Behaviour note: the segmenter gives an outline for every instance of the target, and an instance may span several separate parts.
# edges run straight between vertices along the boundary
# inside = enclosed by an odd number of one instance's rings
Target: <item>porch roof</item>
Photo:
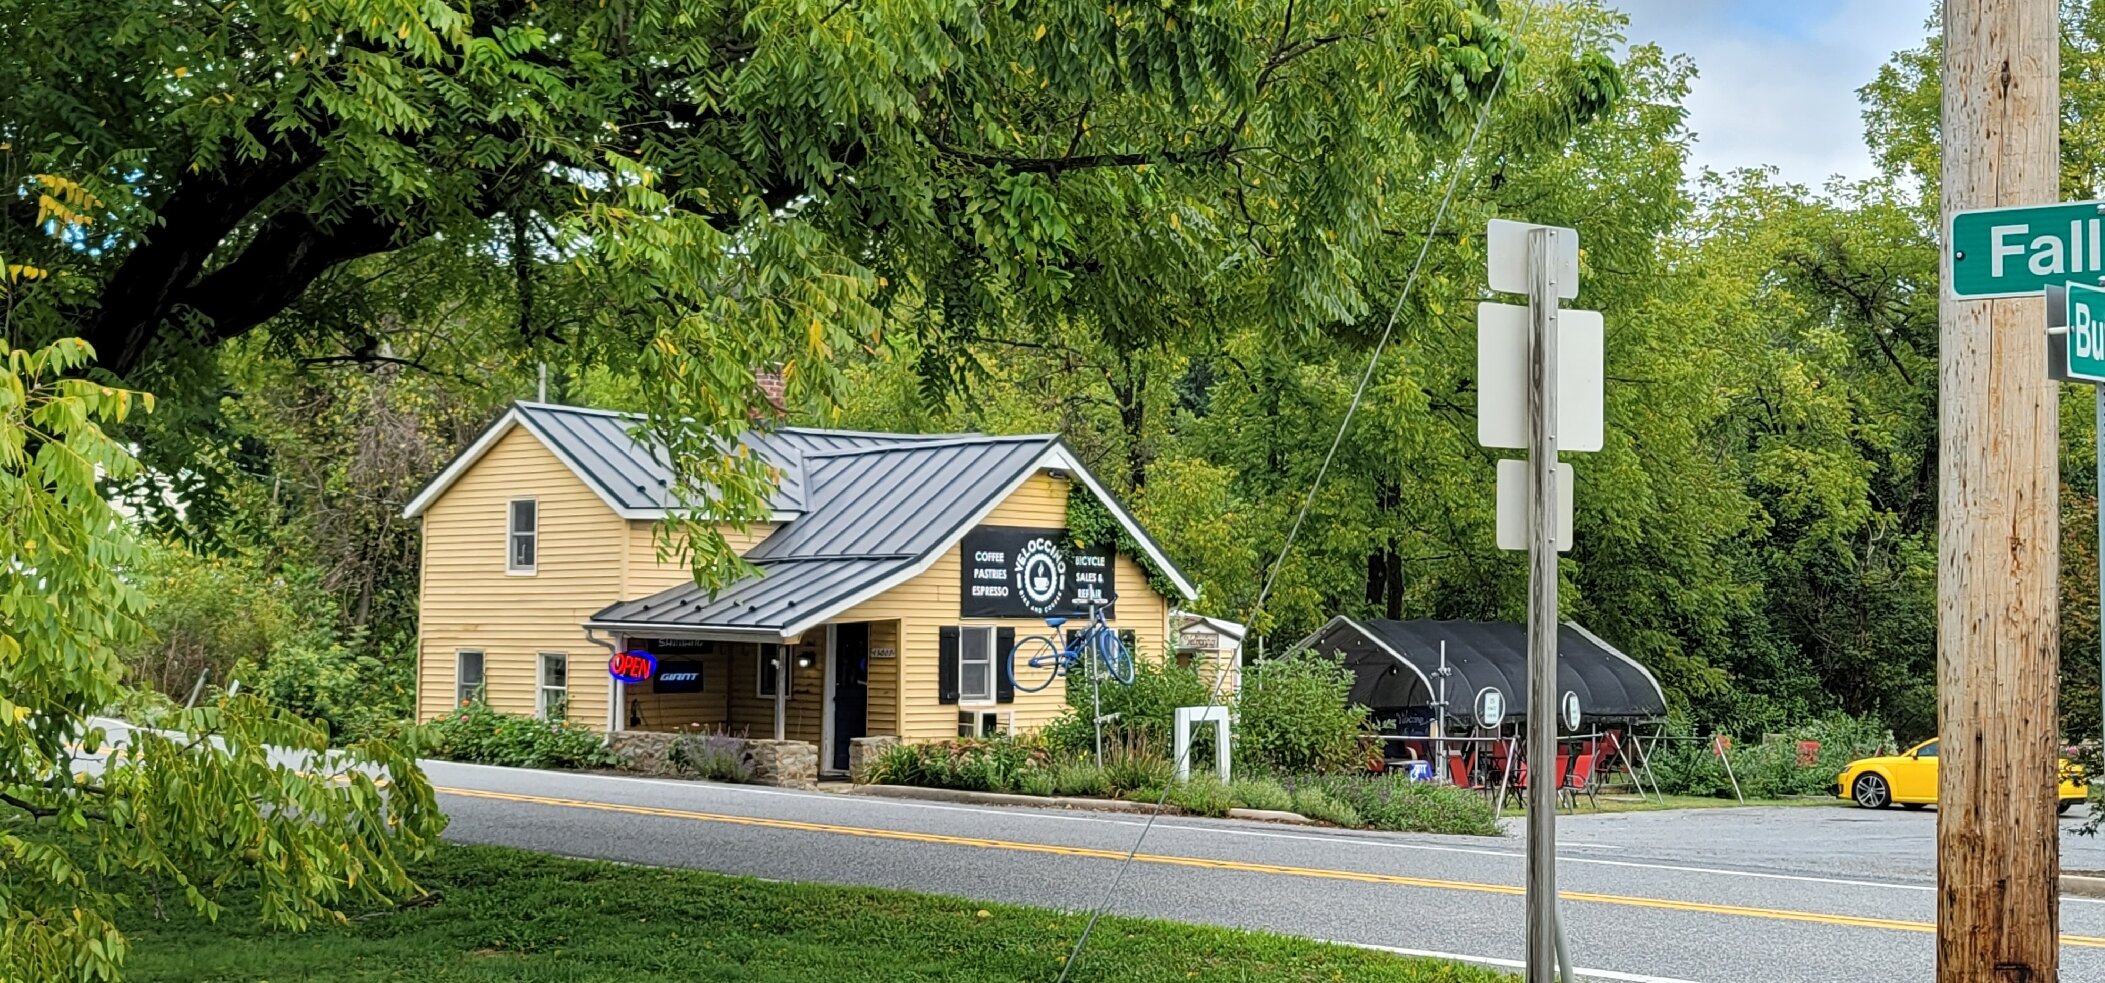
[[[586,628],[659,637],[735,637],[766,641],[783,640],[801,632],[800,625],[842,609],[869,590],[913,566],[915,556],[784,559],[761,564],[760,574],[742,579],[712,595],[690,581],[642,598],[619,602],[594,614],[586,623]]]

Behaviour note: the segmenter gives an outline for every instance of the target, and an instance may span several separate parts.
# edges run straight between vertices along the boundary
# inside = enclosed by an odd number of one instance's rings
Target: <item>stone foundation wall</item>
[[[753,769],[753,784],[800,788],[816,788],[818,772],[818,758],[816,746],[809,742],[785,740],[754,740],[746,740],[746,762]]]
[[[807,741],[714,738],[737,742],[741,759],[752,772],[751,784],[801,788],[815,788],[818,775],[818,756],[816,747]],[[619,759],[621,769],[647,775],[673,777],[695,777],[673,764],[671,752],[675,742],[693,737],[687,734],[637,731],[626,731],[611,736],[610,747]]]
[[[672,741],[685,735],[670,733],[627,731],[613,734],[609,743],[610,748],[619,759],[621,769],[656,776],[674,776],[679,774],[668,758]]]
[[[898,745],[901,739],[895,736],[875,736],[851,739],[849,753],[849,775],[851,782],[864,785],[869,767],[889,748]]]

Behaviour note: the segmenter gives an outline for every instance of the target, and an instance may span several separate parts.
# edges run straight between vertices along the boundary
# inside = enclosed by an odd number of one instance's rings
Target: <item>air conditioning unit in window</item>
[[[986,737],[1013,732],[1013,710],[969,710],[958,712],[958,736],[969,738]]]

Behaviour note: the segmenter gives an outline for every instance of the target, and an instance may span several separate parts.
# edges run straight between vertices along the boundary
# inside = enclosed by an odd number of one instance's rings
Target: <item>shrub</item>
[[[1068,761],[1054,764],[1051,770],[1056,795],[1064,796],[1087,797],[1106,797],[1112,795],[1114,791],[1105,769],[1089,761]]]
[[[1169,785],[1164,801],[1190,814],[1218,817],[1225,816],[1234,803],[1228,787],[1212,775],[1195,775],[1187,781]]]
[[[1191,668],[1177,665],[1174,660],[1149,659],[1136,652],[1135,678],[1129,686],[1106,678],[1099,689],[1103,715],[1118,714],[1118,719],[1105,725],[1105,747],[1134,741],[1152,745],[1166,755],[1173,739],[1174,712],[1178,707],[1206,705],[1216,700],[1210,681]],[[1070,755],[1094,754],[1095,746],[1091,684],[1085,665],[1066,680],[1067,712],[1041,731],[1050,749]],[[1202,749],[1194,747],[1195,758]]]
[[[1894,746],[1890,732],[1877,722],[1837,713],[1813,723],[1786,730],[1756,742],[1735,742],[1728,751],[1731,773],[1712,751],[1710,741],[1675,741],[1664,744],[1650,755],[1651,775],[1662,791],[1671,794],[1731,797],[1733,778],[1737,778],[1742,794],[1749,798],[1832,794],[1835,776],[1852,760],[1881,752]],[[1810,764],[1800,764],[1800,743],[1808,741],[1820,744]],[[1688,736],[1688,727],[1676,725],[1679,736]]]
[[[1112,792],[1129,793],[1144,789],[1161,789],[1170,783],[1174,770],[1166,755],[1147,743],[1136,739],[1131,739],[1106,749],[1104,773]]]
[[[983,739],[965,739],[895,745],[884,750],[868,770],[869,782],[974,791],[1015,792],[1023,790],[1023,777],[1028,771],[1048,769],[1051,760],[1042,742],[1033,737],[1003,736]]]
[[[1723,764],[1704,742],[1673,742],[1660,745],[1647,755],[1648,775],[1662,793],[1705,797],[1732,794]]]
[[[366,635],[361,630],[342,640],[326,628],[318,628],[278,641],[260,666],[243,660],[231,672],[250,691],[270,703],[326,726],[333,743],[341,744],[381,734],[409,715],[413,658],[405,655],[375,657]]]
[[[1292,795],[1278,782],[1268,778],[1237,778],[1229,786],[1230,795],[1236,807],[1242,808],[1281,811],[1290,811],[1293,807]]]
[[[1348,699],[1353,677],[1339,662],[1326,656],[1305,652],[1257,664],[1247,669],[1238,703],[1234,747],[1238,769],[1279,774],[1300,774],[1356,770],[1364,763],[1363,737],[1369,730],[1366,708],[1352,705]]]
[[[679,737],[672,742],[667,752],[668,760],[676,772],[710,780],[740,783],[750,782],[754,773],[745,755],[744,741],[726,734],[700,734]]]
[[[1315,788],[1302,788],[1293,794],[1293,810],[1308,818],[1344,827],[1358,827],[1362,825],[1361,818],[1353,807]]]
[[[1056,794],[1056,781],[1052,770],[1041,768],[1030,768],[1020,774],[1020,790],[1025,794],[1043,797],[1049,797]]]
[[[435,745],[429,750],[433,756],[448,760],[516,767],[549,768],[606,767],[618,761],[606,747],[599,733],[564,722],[497,713],[478,701],[435,720],[429,730]]]
[[[1400,775],[1343,774],[1310,776],[1296,780],[1295,803],[1299,804],[1304,793],[1315,793],[1328,800],[1349,807],[1365,827],[1385,830],[1463,835],[1497,835],[1498,829],[1490,802],[1476,792],[1428,782],[1413,782]]]

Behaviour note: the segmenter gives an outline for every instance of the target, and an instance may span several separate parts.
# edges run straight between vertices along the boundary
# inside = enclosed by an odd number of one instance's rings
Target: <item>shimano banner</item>
[[[967,533],[962,542],[961,618],[1040,618],[1049,616],[1084,617],[1090,600],[1116,601],[1113,550],[1109,545],[1083,550],[1074,549],[1067,530],[980,526]],[[1113,611],[1107,602],[1105,616],[1111,618]]]

